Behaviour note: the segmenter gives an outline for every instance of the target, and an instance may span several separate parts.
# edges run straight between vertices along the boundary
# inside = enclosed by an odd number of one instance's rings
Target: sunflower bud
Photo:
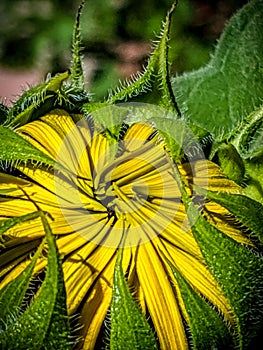
[[[66,72],[24,93],[9,111],[2,107],[4,123],[0,128],[1,140],[0,209],[1,257],[0,288],[1,320],[0,344],[3,349],[101,349],[108,343],[110,349],[242,349],[251,349],[259,338],[262,325],[263,285],[262,242],[263,210],[262,201],[248,195],[245,179],[248,173],[252,178],[253,169],[244,156],[256,148],[257,155],[261,154],[257,141],[243,149],[249,137],[228,135],[229,143],[221,143],[215,123],[213,133],[195,120],[185,119],[176,102],[168,72],[167,45],[171,18],[175,5],[169,11],[158,42],[149,60],[147,70],[134,81],[123,86],[101,103],[93,103],[83,88],[83,75],[80,56],[80,12],[83,6],[83,1],[77,16],[74,34],[72,73]],[[263,2],[253,0],[237,16],[250,22],[250,14],[258,11]],[[230,22],[228,31],[235,31]],[[215,152],[212,140],[218,145]],[[251,134],[251,126],[244,129]]]

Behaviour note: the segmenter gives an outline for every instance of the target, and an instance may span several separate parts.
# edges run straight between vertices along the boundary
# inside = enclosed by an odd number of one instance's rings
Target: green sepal
[[[240,185],[244,183],[245,173],[245,165],[242,159],[236,149],[231,143],[223,142],[217,148],[217,150],[212,160],[218,164],[226,177]]]
[[[207,191],[202,189],[195,186],[196,194],[202,194],[208,199],[217,203],[221,205],[231,212],[239,222],[247,228],[252,231],[250,234],[252,239],[254,234],[262,245],[263,243],[263,205],[260,203],[244,195],[238,194],[231,194],[219,192]]]
[[[145,350],[149,349],[150,350],[157,349],[157,343],[150,327],[141,311],[132,296],[124,276],[122,268],[122,249],[120,248],[118,252],[114,273],[113,284],[113,292],[110,310],[111,316],[110,350],[120,350],[124,349],[131,350],[138,349]]]
[[[211,135],[205,130],[188,124],[181,120],[174,120],[174,113],[170,112],[159,106],[146,103],[122,103],[113,105],[109,105],[106,103],[88,103],[83,106],[82,111],[87,118],[92,117],[97,127],[114,141],[118,141],[122,140],[123,125],[131,125],[135,123],[145,123],[153,126],[164,139],[169,153],[174,160],[181,158],[185,155],[191,157],[198,152],[201,152],[203,157],[203,151],[211,141]]]
[[[261,107],[249,115],[233,132],[231,138],[231,143],[233,143],[237,149],[242,158],[248,160],[255,160],[258,158],[263,156],[263,105]]]
[[[21,274],[8,284],[4,288],[0,290],[0,306],[1,310],[0,323],[0,334],[5,331],[8,327],[14,323],[22,312],[22,303],[29,286],[30,281],[32,277],[33,271],[37,260],[41,253],[43,248],[43,244],[42,244],[32,258],[30,263]],[[0,335],[0,346],[1,344],[1,337]]]
[[[38,304],[35,310],[39,308],[48,316],[50,316],[49,326],[43,343],[45,349],[68,350],[72,349],[71,335],[66,301],[66,293],[62,264],[56,243],[56,239],[52,232],[49,224],[44,213],[41,213],[42,222],[46,235],[49,250],[48,257],[48,264],[46,276],[41,293],[41,301],[38,296]],[[49,300],[45,299],[49,298]],[[46,327],[46,323],[44,327]]]
[[[54,108],[55,103],[59,98],[61,94],[61,88],[62,84],[69,76],[69,71],[58,74],[48,80],[48,81],[38,85],[24,92],[20,98],[15,102],[13,106],[10,110],[8,116],[7,124],[13,127],[17,127],[25,124],[31,121],[35,120],[40,116],[44,114],[49,110]]]
[[[255,159],[249,160],[245,160],[244,163],[245,163],[246,175],[247,180],[246,181],[246,186],[244,189],[246,195],[256,200],[262,204],[263,204],[263,175],[262,177],[263,171],[263,155],[260,157]]]
[[[248,349],[250,345],[259,334],[263,320],[262,310],[263,300],[263,269],[262,258],[247,247],[237,242],[218,229],[214,226],[207,222],[192,202],[190,200],[186,203],[188,215],[191,226],[192,232],[213,275],[221,286],[224,293],[233,309],[237,324],[237,341],[240,349]]]
[[[168,42],[170,26],[172,14],[176,6],[176,3],[174,3],[167,15],[166,20],[161,31],[161,35],[149,60],[146,70],[132,81],[128,81],[126,85],[122,86],[108,98],[107,103],[111,104],[121,102],[140,102],[158,105],[166,109],[175,113],[175,115],[180,115],[171,86],[169,77],[168,66]]]
[[[204,68],[175,77],[172,81],[172,85],[176,100],[183,115],[190,122],[206,129],[213,134],[214,138],[220,140],[226,139],[232,132],[233,129],[239,126],[244,117],[253,111],[258,106],[262,103],[263,87],[262,57],[263,27],[262,15],[263,11],[263,4],[262,0],[252,0],[234,15],[229,22],[217,44],[215,52],[210,61]]]
[[[69,113],[80,113],[83,104],[89,102],[89,94],[83,88],[69,83],[64,83],[70,76],[69,70],[65,72],[58,74],[51,78],[46,82],[36,86],[23,93],[21,97],[18,99],[10,110],[4,126],[11,126],[12,128],[16,128],[20,126],[40,118],[40,117],[57,108],[64,109]]]
[[[71,349],[70,340],[70,332],[66,304],[66,294],[64,285],[62,268],[55,239],[44,213],[40,213],[41,218],[45,232],[48,245],[48,264],[45,279],[39,292],[30,305],[20,317],[15,320],[4,332],[0,334],[0,343],[3,349],[29,349],[33,350],[46,349]]]
[[[213,145],[214,152],[209,156],[217,163],[218,163],[227,177],[235,181],[245,187],[245,193],[250,197],[262,203],[263,203],[263,179],[262,175],[263,171],[263,106],[252,113],[239,125],[232,132],[227,144]]]
[[[7,127],[0,126],[0,140],[1,138],[0,147],[0,161],[12,162],[21,161],[33,161],[37,163],[45,163],[43,164],[54,166],[56,162],[36,148],[26,140],[19,135],[19,134]]]
[[[14,226],[20,223],[35,219],[36,217],[37,219],[40,215],[40,213],[41,212],[37,211],[35,212],[21,216],[15,217],[13,217],[9,219],[0,220],[0,235],[1,235]],[[0,195],[3,194],[2,192],[3,191],[0,191]],[[13,191],[11,188],[10,192]],[[4,194],[8,194],[9,193],[5,193]]]
[[[108,136],[110,140],[115,141],[119,139],[119,133],[122,126],[125,120],[125,116],[127,115],[128,107],[124,105],[109,105],[105,102],[99,103],[88,103],[82,106],[82,112],[86,118],[92,117],[97,130],[100,130]]]
[[[209,146],[211,139],[211,135],[207,131],[203,129],[187,123],[181,120],[175,120],[172,118],[162,119],[158,119],[153,117],[152,120],[158,126],[158,131],[165,141],[166,147],[174,161],[181,160],[185,155],[189,159],[200,156],[202,158],[204,157],[204,153]]]
[[[76,87],[77,88],[82,89],[84,86],[84,76],[82,67],[81,52],[81,47],[80,18],[81,14],[85,1],[86,0],[83,0],[80,4],[80,5],[77,12],[76,18],[73,35],[72,55],[71,74],[70,79],[71,85]]]
[[[193,346],[193,349],[203,350],[212,349],[233,349],[234,342],[227,325],[223,320],[219,313],[212,307],[208,303],[204,298],[195,291],[171,262],[167,261],[177,281],[185,307],[189,317],[189,324],[191,336],[191,342]]]
[[[245,193],[252,198],[262,203],[263,205],[263,176],[262,178],[263,170],[263,105],[260,108],[256,110],[247,117],[233,132],[231,136],[230,141],[236,148],[239,154],[243,161],[245,169]]]

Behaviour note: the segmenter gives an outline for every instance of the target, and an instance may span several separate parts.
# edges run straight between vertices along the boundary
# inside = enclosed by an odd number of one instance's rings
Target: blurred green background
[[[160,32],[161,24],[173,0],[92,0],[87,0],[84,9],[81,20],[83,44],[83,53],[85,76],[87,87],[94,95],[94,99],[99,99],[107,94],[110,88],[114,88],[118,83],[118,79],[124,79],[140,70],[146,62],[151,50],[151,43]],[[48,72],[53,74],[69,68],[71,57],[71,40],[75,16],[80,0],[0,0],[0,75],[6,72],[37,71],[37,79],[43,79]],[[231,15],[247,1],[206,1],[180,0],[173,18],[170,45],[170,59],[172,75],[198,68],[207,62],[217,39]],[[9,83],[8,75],[1,80],[1,97]]]

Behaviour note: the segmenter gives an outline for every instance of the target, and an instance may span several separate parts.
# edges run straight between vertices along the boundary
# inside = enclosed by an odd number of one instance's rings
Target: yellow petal
[[[203,214],[209,223],[210,223],[218,229],[240,243],[249,245],[253,247],[253,243],[249,237],[242,228],[241,224],[234,218],[228,210],[216,203],[209,202],[204,205]]]
[[[221,170],[219,166],[212,162],[205,160],[197,160],[199,161],[184,164],[181,170],[183,175],[187,176],[189,178],[190,182],[196,185],[212,191],[218,191],[232,193],[243,193],[242,189],[236,184],[232,181],[227,179]]]
[[[188,252],[178,249],[172,245],[165,243],[165,249],[162,249],[163,254],[167,257],[167,259],[171,260],[176,267],[184,277],[190,284],[195,290],[207,299],[221,311],[225,318],[230,324],[234,324],[234,321],[232,312],[231,307],[221,288],[211,273],[206,264],[200,252],[199,257],[188,254]],[[171,277],[173,280],[175,279]]]
[[[164,268],[161,257],[153,246],[153,241],[140,246],[138,250],[137,267],[137,271],[140,283],[142,287],[148,309],[156,331],[162,350],[166,349],[183,350],[188,349],[188,346],[183,323],[175,293],[167,276],[167,272]]]
[[[83,350],[89,350],[94,348],[99,333],[107,312],[109,308],[112,296],[112,279],[116,258],[116,254],[115,257],[110,261],[105,269],[95,281],[92,287],[92,289],[87,299],[84,299],[84,304],[81,310],[80,316],[80,321],[83,326],[81,333],[83,338],[83,343],[79,345]]]
[[[142,123],[136,123],[132,125],[131,125],[127,131],[124,138],[124,150],[128,152],[130,152],[140,148],[141,147],[147,142],[147,139],[151,138],[151,142],[155,141],[157,139],[156,135],[153,139],[152,136],[156,133],[155,129],[148,124]]]

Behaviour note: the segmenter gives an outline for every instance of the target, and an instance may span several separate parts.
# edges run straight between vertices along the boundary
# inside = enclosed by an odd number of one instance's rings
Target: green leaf
[[[48,165],[54,166],[55,164],[54,160],[53,160],[36,148],[14,131],[4,126],[0,126],[0,161],[26,161],[30,160]]]
[[[29,286],[29,283],[32,277],[33,271],[37,260],[43,248],[42,244],[34,255],[30,263],[26,268],[17,278],[12,281],[1,290],[0,291],[0,305],[1,309],[0,324],[0,331],[4,331],[10,324],[14,323],[18,316],[22,311],[22,302],[24,298],[26,292]]]
[[[202,296],[197,294],[172,263],[169,260],[168,263],[178,283],[181,293],[190,321],[191,342],[194,349],[203,350],[220,348],[221,349],[228,349],[233,347],[233,340],[227,326],[222,319],[218,312],[209,305]]]
[[[217,150],[215,154],[212,158],[213,162],[214,161],[219,165],[223,172],[226,177],[240,185],[244,183],[245,171],[245,165],[242,159],[234,146],[230,143],[226,142],[222,142],[218,147],[217,145]]]
[[[38,85],[24,92],[9,111],[7,123],[9,126],[13,126],[17,127],[25,124],[29,122],[37,119],[38,117],[55,108],[55,102],[62,98],[61,86],[64,80],[68,79],[69,75],[69,71],[59,74],[58,74],[51,78],[46,82]]]
[[[248,180],[247,179],[247,184],[244,190],[245,190],[246,195],[258,201],[262,204],[263,204],[263,175],[262,177],[263,171],[263,154],[262,156],[256,159],[248,160],[245,161],[246,176]]]
[[[80,24],[80,17],[85,1],[86,0],[83,0],[80,5],[78,9],[75,24],[73,36],[72,59],[71,71],[71,75],[70,80],[72,85],[78,88],[82,89],[84,85],[84,78],[82,66],[81,56],[80,51],[81,51]]]
[[[225,175],[232,180],[246,187],[244,188],[246,195],[262,203],[263,205],[263,179],[262,175],[263,171],[263,105],[252,113],[241,123],[233,131],[228,140],[213,145],[212,150],[209,158],[219,164]]]
[[[245,191],[247,195],[263,204],[263,179],[262,175],[263,171],[263,105],[260,108],[256,110],[247,117],[233,132],[229,140],[235,147],[243,160],[244,165],[245,169],[245,185],[246,183]]]
[[[37,211],[32,213],[17,217],[15,217],[8,219],[4,220],[0,220],[0,235],[1,235],[12,227],[19,223],[24,222],[35,219],[35,218],[39,217],[40,214],[39,211]],[[3,194],[1,189],[0,194]],[[12,190],[11,188],[9,192],[13,191]],[[16,188],[15,190],[17,190]],[[6,194],[5,192],[4,194]]]
[[[42,214],[42,221],[46,234],[49,249],[47,274],[45,280],[42,290],[38,299],[38,305],[36,305],[35,310],[42,310],[43,314],[50,317],[49,322],[49,326],[44,341],[44,348],[47,349],[66,350],[72,348],[70,341],[70,330],[66,302],[66,292],[64,282],[63,272],[58,250],[56,245],[56,241],[46,218],[44,214]],[[46,323],[43,328],[46,327],[47,322],[42,320],[42,323]]]
[[[110,350],[121,350],[123,349],[132,350],[136,349],[147,350],[157,349],[156,341],[150,327],[141,311],[132,296],[130,292],[124,276],[121,264],[122,262],[122,249],[119,249],[114,272],[113,289],[113,293],[111,305],[111,323],[110,346]]]
[[[263,106],[252,113],[234,130],[230,140],[231,142],[236,148],[243,159],[250,160],[256,159],[263,156]]]
[[[250,198],[243,195],[237,194],[232,194],[216,192],[208,191],[205,193],[205,197],[221,205],[234,214],[235,218],[252,231],[257,237],[262,244],[263,242],[263,205],[260,203]],[[203,192],[195,187],[199,193]]]
[[[204,128],[213,133],[214,137],[223,139],[230,133],[233,128],[237,127],[244,117],[250,113],[258,106],[262,103],[263,91],[263,73],[262,68],[263,46],[263,22],[262,18],[263,8],[263,0],[252,0],[237,13],[230,21],[219,41],[214,54],[207,66],[196,71],[184,74],[173,79],[172,84],[175,97],[184,117],[189,118],[190,122]]]
[[[69,324],[66,305],[66,294],[64,285],[62,268],[55,239],[44,213],[40,213],[40,215],[46,235],[46,239],[48,244],[48,265],[44,282],[39,292],[31,304],[25,311],[13,324],[8,327],[4,333],[0,334],[0,343],[3,349],[30,349],[34,350],[45,349],[71,349],[69,340],[70,336]]]
[[[192,232],[212,273],[220,284],[226,297],[227,297],[236,317],[237,323],[237,334],[240,349],[247,349],[255,337],[259,334],[263,318],[262,312],[263,296],[262,292],[263,288],[263,269],[262,258],[247,247],[237,242],[207,222],[203,216],[198,211],[192,202],[187,204],[189,220],[192,225]]]
[[[180,115],[173,93],[170,82],[168,68],[168,40],[171,20],[172,14],[176,6],[176,3],[174,3],[167,15],[166,19],[161,32],[160,39],[156,45],[155,49],[150,58],[145,72],[137,77],[134,82],[129,82],[125,85],[120,87],[117,92],[107,99],[107,103],[111,104],[123,101],[151,103],[155,105],[159,105],[167,110],[174,112],[178,115]]]

